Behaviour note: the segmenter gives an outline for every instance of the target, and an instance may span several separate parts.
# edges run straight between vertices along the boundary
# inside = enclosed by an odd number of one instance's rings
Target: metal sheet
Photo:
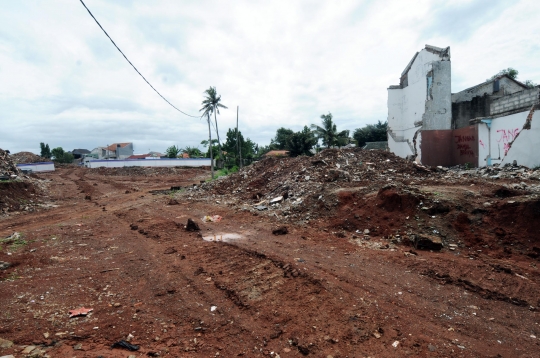
[[[478,132],[477,125],[475,125],[453,130],[436,130],[422,131],[421,151],[422,164],[432,166],[454,166],[460,164],[467,164],[472,167],[478,167]]]

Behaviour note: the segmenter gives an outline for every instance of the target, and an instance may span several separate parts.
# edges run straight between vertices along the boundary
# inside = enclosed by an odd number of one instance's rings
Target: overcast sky
[[[440,47],[451,46],[452,74],[452,91],[456,92],[481,82],[503,68],[513,67],[519,70],[519,79],[540,82],[540,0],[508,1],[484,0],[420,1],[312,1],[240,1],[83,0],[103,27],[144,76],[173,104],[187,113],[198,115],[205,88],[215,86],[226,107],[218,118],[221,137],[236,123],[236,106],[240,107],[240,128],[245,137],[265,146],[281,126],[295,130],[320,121],[320,114],[332,112],[339,130],[358,128],[387,118],[387,86],[399,83],[399,76],[414,54],[428,44]],[[0,148],[14,152],[27,151],[39,153],[39,141],[54,147],[91,149],[116,142],[133,142],[136,153],[165,150],[169,145],[196,146],[209,135],[204,120],[184,116],[169,106],[138,76],[99,28],[78,0],[0,0]]]

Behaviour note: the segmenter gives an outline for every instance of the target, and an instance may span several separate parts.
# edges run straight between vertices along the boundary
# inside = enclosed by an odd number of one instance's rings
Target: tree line
[[[42,158],[51,159],[58,163],[72,163],[74,159],[73,154],[69,152],[65,152],[62,147],[56,147],[51,150],[48,143],[46,144],[42,142],[40,144],[40,155]]]
[[[269,145],[260,147],[248,138],[244,138],[239,128],[229,128],[224,143],[220,139],[217,116],[220,112],[220,108],[225,109],[229,108],[222,103],[215,87],[209,87],[204,93],[204,97],[200,111],[202,112],[201,119],[205,117],[208,127],[208,139],[202,140],[201,144],[205,151],[201,151],[198,147],[189,147],[181,148],[175,145],[166,148],[166,157],[175,158],[187,153],[191,157],[205,157],[234,163],[241,166],[244,161],[259,157],[272,150],[286,150],[290,156],[311,155],[321,149],[319,143],[328,148],[340,147],[350,144],[354,144],[361,147],[367,142],[382,141],[387,141],[387,122],[367,125],[354,131],[351,138],[349,130],[338,130],[331,113],[321,115],[321,124],[312,124],[297,132],[283,127],[278,129],[274,138],[272,138]],[[217,139],[212,139],[212,125],[214,129]]]

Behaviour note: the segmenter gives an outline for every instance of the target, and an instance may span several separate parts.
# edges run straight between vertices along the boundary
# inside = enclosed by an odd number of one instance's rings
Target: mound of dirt
[[[18,169],[10,156],[8,151],[3,151],[5,150],[0,149],[0,177],[5,177],[5,179],[13,178],[20,175],[21,173],[19,169]]]
[[[540,186],[535,179],[536,171],[514,167],[469,170],[425,167],[385,151],[356,149],[332,150],[323,151],[312,157],[280,158],[267,158],[236,173],[198,186],[188,187],[181,195],[191,200],[221,203],[242,211],[249,211],[255,216],[273,216],[280,222],[319,228],[341,238],[366,242],[374,238],[386,240],[380,247],[386,248],[399,244],[413,245],[419,237],[437,237],[446,248],[462,245],[484,251],[487,244],[495,251],[510,252],[507,246],[512,246],[514,252],[530,255],[540,244],[537,240],[531,240],[531,233],[539,229],[532,217],[538,208],[536,196],[540,191]],[[518,221],[522,227],[511,227]],[[517,220],[520,215],[527,219]]]
[[[15,164],[25,164],[43,162],[48,162],[51,160],[46,158],[42,157],[30,152],[19,152],[14,154],[13,155],[12,153],[11,158]]]

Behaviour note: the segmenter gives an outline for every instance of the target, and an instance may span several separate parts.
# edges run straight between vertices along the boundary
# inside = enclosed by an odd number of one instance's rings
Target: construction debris
[[[21,175],[21,172],[13,161],[9,154],[9,151],[5,151],[0,148],[0,179],[8,180],[9,179],[14,179]]]
[[[34,163],[45,162],[49,162],[52,160],[42,157],[30,152],[19,152],[17,153],[13,154],[12,153],[11,158],[15,164],[25,164]]]

